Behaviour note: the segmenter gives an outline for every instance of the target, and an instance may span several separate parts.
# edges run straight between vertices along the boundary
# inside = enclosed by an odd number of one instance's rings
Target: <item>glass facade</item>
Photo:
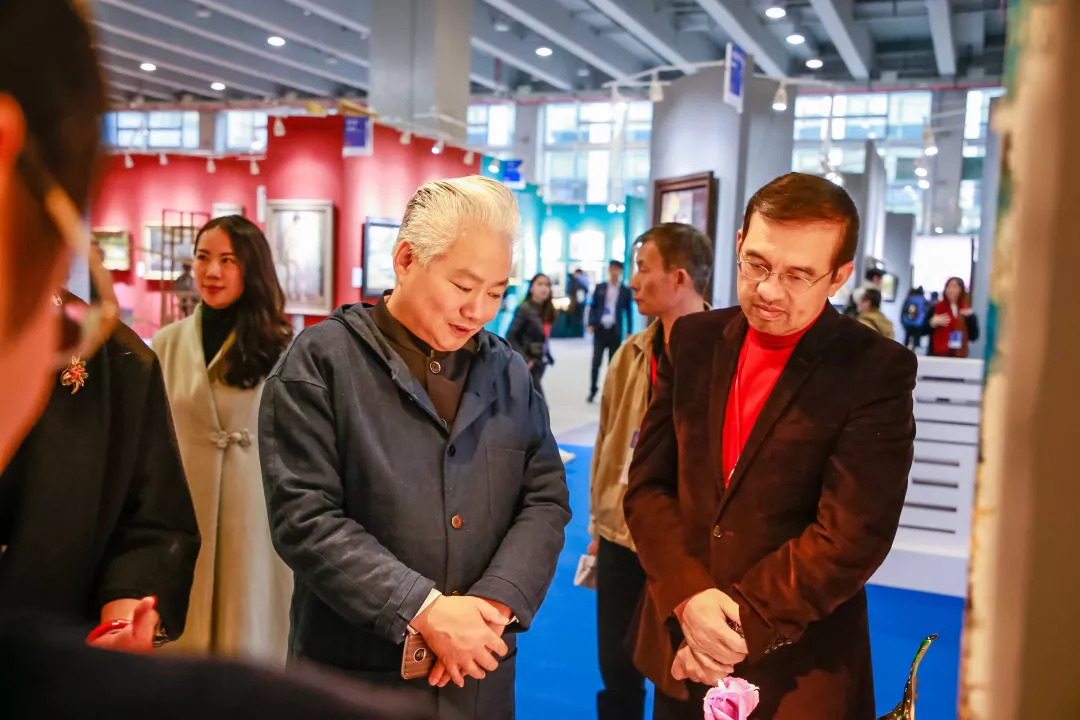
[[[962,176],[957,202],[960,212],[960,224],[957,232],[964,233],[977,232],[981,227],[981,186],[991,100],[1004,94],[1004,88],[983,88],[968,91],[964,125],[964,136]]]
[[[267,134],[268,116],[267,112],[247,111],[226,111],[225,116],[225,150],[248,150],[257,151],[264,150],[267,145]]]
[[[644,197],[647,191],[650,163],[649,149],[652,123],[652,103],[647,101],[624,102],[552,103],[545,106],[542,113],[543,161],[545,200],[550,203],[579,203],[598,204],[621,203],[627,195]]]
[[[103,139],[107,145],[120,149],[144,150],[149,149],[195,149],[199,147],[200,135],[199,113],[195,111],[121,111],[105,114]]]
[[[508,148],[512,146],[515,131],[516,113],[515,104],[482,104],[469,106],[467,113],[467,142],[471,147],[482,148]]]
[[[921,221],[925,193],[919,186],[915,169],[922,154],[922,131],[931,118],[933,97],[929,90],[886,93],[860,93],[829,95],[801,95],[796,98],[792,167],[794,171],[824,175],[827,171],[823,155],[827,153],[828,164],[842,172],[863,172],[865,165],[866,141],[874,141],[882,154],[887,173],[886,209],[891,212],[915,214],[917,226]]]

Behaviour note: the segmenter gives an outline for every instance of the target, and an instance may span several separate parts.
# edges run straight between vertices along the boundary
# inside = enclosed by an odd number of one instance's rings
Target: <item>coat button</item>
[[[453,596],[460,596],[460,592],[455,590],[455,591],[450,592],[450,595]]]
[[[454,529],[462,529],[464,522],[460,515],[454,515],[451,520],[451,524]]]
[[[454,445],[450,445],[447,450],[447,452],[448,456],[452,458],[456,455],[456,448]]]
[[[712,532],[713,537],[718,539],[722,538],[725,534],[725,533],[718,525],[713,527]]]
[[[432,374],[439,374],[442,369],[441,365],[438,361],[432,360],[429,364],[429,369]]]

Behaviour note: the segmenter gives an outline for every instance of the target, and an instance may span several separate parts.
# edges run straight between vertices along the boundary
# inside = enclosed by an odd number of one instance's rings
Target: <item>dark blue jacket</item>
[[[373,323],[365,306],[355,305],[339,308],[333,316],[300,334],[266,382],[260,412],[260,450],[272,536],[278,552],[295,573],[296,583],[291,611],[290,656],[307,658],[370,680],[398,681],[403,641],[409,624],[431,589],[485,597],[507,604],[518,618],[517,630],[527,630],[551,582],[570,516],[564,470],[542,398],[534,391],[526,364],[502,339],[483,331],[453,427],[444,426],[424,390]],[[512,654],[478,686],[471,680],[462,691],[451,685],[439,692],[440,718],[511,718],[513,713],[514,637],[507,637]]]
[[[618,298],[616,303],[615,322],[615,327],[619,329],[621,338],[633,332],[631,307],[632,301],[632,292],[624,285],[620,285]],[[594,292],[589,314],[588,326],[597,329],[602,327],[601,322],[606,302],[608,283],[599,283]],[[625,317],[625,325],[620,324]]]

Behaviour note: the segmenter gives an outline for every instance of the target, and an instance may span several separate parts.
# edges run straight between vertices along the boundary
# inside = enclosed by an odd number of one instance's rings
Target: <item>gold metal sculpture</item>
[[[898,705],[890,712],[882,716],[877,720],[914,720],[917,695],[916,689],[917,685],[917,674],[918,668],[931,643],[939,636],[935,633],[928,636],[922,641],[913,661],[902,699]]]

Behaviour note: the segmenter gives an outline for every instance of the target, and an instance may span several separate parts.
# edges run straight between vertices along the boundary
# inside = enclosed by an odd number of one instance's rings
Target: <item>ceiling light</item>
[[[226,84],[219,82],[213,82],[210,86],[212,90],[220,92],[226,90]]]
[[[625,205],[621,204],[619,204],[616,209],[616,210],[619,214],[624,213],[626,209]]]
[[[929,156],[933,156],[937,155],[939,151],[936,145],[929,145],[924,150],[925,155]]]
[[[474,165],[475,160],[475,156],[474,152],[470,150],[465,155],[464,159],[464,163],[468,166]]]
[[[286,133],[286,128],[282,118],[279,116],[275,118],[273,126],[273,135],[276,137],[283,137]]]
[[[155,64],[148,62],[144,62],[140,64],[140,69],[147,72],[152,72],[156,71],[157,67]]]
[[[553,54],[553,50],[549,47],[545,46],[541,46],[536,49],[536,54],[541,57],[548,57]]]
[[[159,153],[159,162],[161,166],[168,166],[168,159],[165,153]]]
[[[265,142],[260,140],[254,140],[250,146],[251,150],[256,151],[262,151],[265,147]]]
[[[943,227],[937,226],[939,227],[935,227],[935,233],[938,234],[943,234],[944,230]]]
[[[794,45],[800,45],[806,42],[806,37],[802,34],[797,32],[793,32],[786,37],[787,43]]]
[[[663,102],[664,98],[664,92],[662,84],[660,82],[658,72],[654,72],[649,87],[649,97],[651,102],[656,103]]]
[[[617,205],[613,203],[612,203],[607,206],[607,211],[610,213],[615,213],[617,210]]]
[[[132,157],[129,153],[124,153],[124,162],[125,168],[129,169],[133,168],[134,164]]]
[[[823,61],[819,58],[814,57],[807,60],[805,64],[807,68],[814,70],[821,69],[824,65]]]
[[[209,173],[216,173],[216,165],[213,157],[209,157],[207,161],[206,170]]]
[[[774,96],[772,104],[772,109],[777,112],[785,112],[788,108],[788,96],[785,85],[781,83],[778,88]]]
[[[920,189],[926,190],[930,188],[930,183],[927,179],[922,179],[917,182]]]
[[[272,46],[277,47],[281,47],[285,45],[286,41],[281,37],[276,35],[268,37],[267,42]]]
[[[434,145],[431,150],[432,154],[436,155],[440,155],[443,151],[445,147],[444,141],[440,139]]]
[[[766,9],[765,13],[766,17],[774,20],[784,18],[787,13],[783,7],[777,6],[773,6]]]
[[[412,139],[412,135],[411,131],[406,130],[400,136],[399,140],[402,145],[406,145],[410,144]]]
[[[488,171],[494,174],[498,174],[500,171],[500,162],[496,159],[492,159],[488,167]]]
[[[914,171],[918,177],[926,177],[928,174],[928,170],[923,167],[916,167]]]
[[[260,174],[260,169],[258,164],[255,158],[251,158],[249,169],[251,175],[256,176]]]
[[[507,32],[511,30],[510,22],[504,18],[499,17],[495,20],[493,24],[493,29],[497,32]]]

